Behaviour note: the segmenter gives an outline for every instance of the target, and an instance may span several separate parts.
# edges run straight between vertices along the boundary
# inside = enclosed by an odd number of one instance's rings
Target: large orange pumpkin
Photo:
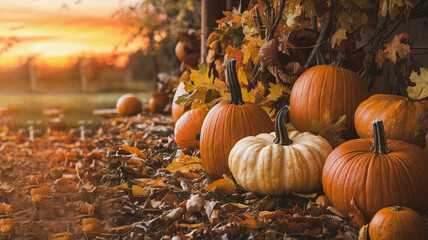
[[[133,115],[141,112],[142,108],[142,104],[141,102],[135,95],[131,94],[124,94],[117,100],[116,107],[118,114],[123,115]]]
[[[339,117],[345,114],[347,123],[347,129],[343,136],[347,138],[352,138],[355,134],[353,119],[355,111],[360,103],[368,97],[368,92],[363,82],[356,73],[350,70],[334,66],[326,65],[320,65],[311,68],[304,72],[296,81],[292,89],[290,96],[290,120],[298,131],[312,131],[312,125],[313,121],[319,121],[324,113],[324,112],[329,111],[334,121],[337,121]]]
[[[369,232],[370,240],[424,240],[428,239],[428,227],[423,218],[415,211],[409,208],[397,206],[392,207],[387,207],[382,209],[378,211],[370,222],[369,228]]]
[[[273,124],[268,115],[261,107],[256,104],[249,102],[245,103],[242,99],[242,95],[235,67],[237,61],[233,59],[227,62],[227,78],[229,82],[229,86],[231,93],[231,102],[224,101],[219,103],[210,110],[202,126],[200,147],[201,159],[208,174],[215,179],[220,178],[225,174],[231,174],[228,165],[228,158],[230,151],[237,141],[245,137],[273,131]]]
[[[205,118],[208,113],[208,111],[204,109],[194,109],[187,112],[177,121],[175,126],[174,137],[175,141],[180,148],[183,149],[195,148],[199,148],[200,140],[201,129]]]
[[[374,138],[357,139],[346,142],[337,147],[328,157],[324,166],[322,178],[323,190],[337,210],[348,216],[349,206],[352,198],[356,199],[355,203],[367,219],[371,219],[377,211],[387,206],[400,205],[419,210],[428,209],[428,154],[421,148],[413,144],[398,140],[386,139],[382,121],[373,122]]]
[[[360,138],[373,137],[372,128],[370,122],[378,119],[384,122],[385,131],[388,138],[402,140],[411,142],[423,147],[425,144],[425,134],[418,134],[418,128],[417,119],[428,111],[428,100],[414,100],[401,96],[382,94],[376,94],[361,103],[356,111],[354,120],[355,124],[355,128]]]
[[[148,111],[152,113],[162,113],[166,105],[166,104],[168,97],[164,91],[160,90],[151,93],[151,97],[149,100],[148,107]]]
[[[173,98],[172,107],[172,115],[174,122],[177,122],[180,117],[185,113],[185,110],[183,106],[179,104],[176,103],[176,102],[178,98],[179,97],[187,93],[185,89],[185,85],[184,82],[180,82],[177,88]],[[187,74],[188,76],[188,73],[186,72],[182,74]]]

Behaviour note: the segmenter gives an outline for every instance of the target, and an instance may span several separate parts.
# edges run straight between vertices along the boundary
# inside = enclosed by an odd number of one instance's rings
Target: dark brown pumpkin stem
[[[393,211],[399,211],[403,210],[401,206],[394,206],[392,210]]]
[[[284,146],[292,144],[294,142],[288,137],[288,133],[286,127],[285,121],[285,117],[289,118],[288,117],[289,111],[289,106],[285,106],[279,110],[275,119],[275,129],[276,137],[273,142],[276,144],[279,144]]]
[[[382,120],[376,120],[374,121],[373,122],[374,144],[372,148],[370,149],[373,153],[384,154],[390,153],[391,151],[387,146],[387,140]]]
[[[245,104],[245,103],[242,98],[242,94],[241,89],[237,75],[236,70],[236,59],[232,59],[227,61],[227,65],[226,70],[229,86],[231,93],[231,97],[230,104],[241,105]]]

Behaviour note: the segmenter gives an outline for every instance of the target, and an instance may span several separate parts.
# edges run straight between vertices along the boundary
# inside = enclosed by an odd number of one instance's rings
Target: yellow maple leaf
[[[203,169],[203,165],[202,164],[201,159],[195,156],[191,156],[183,154],[181,154],[178,158],[173,160],[165,169],[171,172],[178,172],[176,171],[184,172],[195,171]]]
[[[242,97],[245,102],[250,102],[255,103],[255,100],[254,91],[252,88],[249,92],[245,89],[240,90],[242,91]]]
[[[411,86],[407,87],[407,91],[410,98],[417,100],[423,99],[428,97],[428,69],[424,68],[420,68],[420,75],[413,71],[410,76],[410,80],[416,84],[416,86]]]
[[[262,82],[260,81],[258,81],[257,83],[257,87],[256,85],[258,92],[259,90],[260,94],[264,95],[265,93],[265,88]]]
[[[346,32],[346,30],[341,28],[342,29],[338,29],[332,37],[331,41],[332,43],[332,48],[334,49],[335,45],[340,46],[340,45],[342,41],[343,40],[347,39]]]
[[[265,41],[259,38],[251,37],[246,38],[246,40],[250,42],[243,48],[244,56],[243,63],[246,64],[247,64],[250,59],[255,63],[259,61],[258,60],[260,57],[260,49],[263,45],[265,42]]]
[[[237,72],[239,82],[241,86],[244,86],[249,84],[247,78],[246,74],[243,68],[244,67],[240,67],[238,70],[238,74]]]
[[[270,92],[267,98],[272,99],[276,99],[280,97],[283,97],[285,94],[290,92],[290,90],[288,88],[281,84],[276,84],[269,82],[269,90]]]
[[[320,120],[315,119],[312,121],[311,130],[324,138],[329,141],[333,148],[334,148],[345,141],[341,138],[342,131],[346,130],[346,115],[342,115],[334,124],[329,110],[326,110],[323,114]]]

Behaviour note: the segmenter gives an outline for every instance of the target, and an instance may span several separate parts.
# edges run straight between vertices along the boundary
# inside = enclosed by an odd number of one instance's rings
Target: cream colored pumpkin
[[[284,107],[279,111],[275,121],[275,131],[269,134],[265,133],[254,136],[244,138],[237,142],[230,153],[228,162],[230,170],[239,185],[248,191],[264,195],[280,195],[292,192],[297,193],[312,193],[318,190],[322,185],[321,180],[322,172],[325,161],[332,149],[328,141],[321,137],[308,132],[303,132],[293,131],[288,135],[283,117],[288,113],[288,107]]]

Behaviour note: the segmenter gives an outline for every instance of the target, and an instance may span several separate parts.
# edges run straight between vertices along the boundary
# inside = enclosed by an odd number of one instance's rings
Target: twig
[[[321,28],[320,33],[317,40],[316,44],[311,53],[304,67],[307,69],[309,67],[313,60],[315,56],[317,51],[318,51],[319,47],[323,41],[329,25],[330,24],[332,12],[334,11],[333,6],[333,2],[332,4],[329,11],[326,16],[322,27]]]

